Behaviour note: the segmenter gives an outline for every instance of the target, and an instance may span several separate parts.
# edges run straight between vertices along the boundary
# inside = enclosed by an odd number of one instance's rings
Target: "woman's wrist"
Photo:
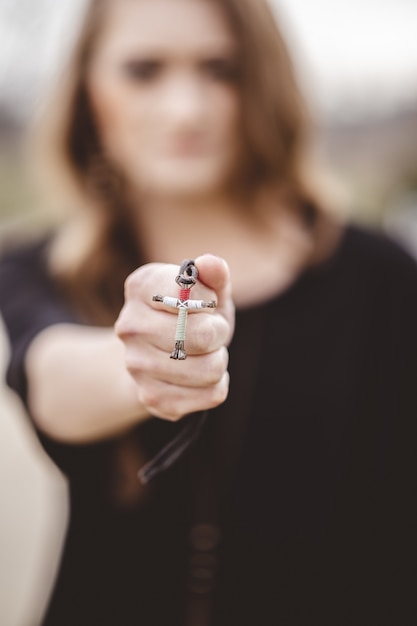
[[[150,416],[139,400],[135,383],[124,365],[124,347],[111,328],[107,329],[64,324],[50,327],[39,334],[29,347],[25,361],[28,383],[28,406],[36,425],[51,437],[68,442],[84,442],[98,440],[124,431]]]

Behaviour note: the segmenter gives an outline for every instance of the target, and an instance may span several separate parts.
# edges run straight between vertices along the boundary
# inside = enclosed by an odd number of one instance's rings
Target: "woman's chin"
[[[146,195],[169,198],[173,199],[178,198],[190,199],[216,195],[220,193],[224,190],[226,177],[224,172],[225,168],[214,167],[207,164],[203,168],[202,164],[196,164],[192,162],[157,168],[153,172],[148,171],[146,176],[143,175],[134,177],[138,183],[133,186],[141,188]]]
[[[223,186],[219,181],[203,180],[197,180],[191,176],[186,181],[179,178],[172,180],[166,180],[153,181],[153,184],[144,184],[142,188],[146,195],[156,197],[174,200],[179,200],[190,201],[218,195],[222,192]]]

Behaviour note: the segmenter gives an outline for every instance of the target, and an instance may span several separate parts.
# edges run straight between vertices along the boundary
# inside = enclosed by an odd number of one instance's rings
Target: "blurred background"
[[[310,104],[315,125],[315,151],[326,172],[326,177],[340,202],[343,213],[351,220],[386,230],[417,255],[417,0],[271,0],[271,4],[286,33],[302,85]],[[35,626],[39,623],[56,568],[67,516],[65,480],[41,451],[16,397],[3,387],[0,396],[0,626]],[[77,27],[86,0],[0,0],[0,238],[21,229],[36,229],[42,218],[42,203],[28,175],[25,162],[25,133],[39,108],[49,83],[60,70],[60,63]],[[7,359],[7,342],[0,327],[0,365],[4,369]]]

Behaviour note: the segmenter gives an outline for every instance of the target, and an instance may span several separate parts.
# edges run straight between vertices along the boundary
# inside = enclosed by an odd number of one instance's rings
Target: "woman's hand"
[[[125,304],[115,325],[116,333],[126,345],[126,367],[136,383],[139,402],[154,416],[175,421],[189,413],[214,407],[222,403],[227,397],[229,384],[227,347],[232,337],[234,326],[234,308],[231,296],[230,276],[227,264],[218,257],[208,254],[194,260],[199,272],[198,282],[191,290],[190,298],[200,300],[217,300],[217,308],[188,312],[186,342],[187,359],[178,361],[170,358],[175,342],[175,333],[179,310],[153,301],[152,296],[157,293],[164,295],[178,297],[179,289],[175,282],[178,266],[154,263],[143,266],[130,275],[126,281]]]

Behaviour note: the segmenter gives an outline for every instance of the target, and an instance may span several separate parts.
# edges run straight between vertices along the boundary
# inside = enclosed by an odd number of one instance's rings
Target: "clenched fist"
[[[192,289],[190,297],[197,300],[217,300],[217,309],[190,310],[188,314],[186,340],[187,359],[180,361],[169,358],[174,346],[178,311],[152,299],[153,294],[159,293],[176,297],[179,289],[175,282],[179,266],[153,263],[142,266],[128,277],[125,287],[125,304],[115,325],[116,333],[126,345],[126,367],[136,383],[140,403],[154,416],[175,421],[187,414],[215,407],[227,398],[229,384],[227,347],[232,337],[234,326],[234,307],[231,295],[230,274],[227,264],[218,257],[208,254],[194,260],[199,272],[198,281]]]

